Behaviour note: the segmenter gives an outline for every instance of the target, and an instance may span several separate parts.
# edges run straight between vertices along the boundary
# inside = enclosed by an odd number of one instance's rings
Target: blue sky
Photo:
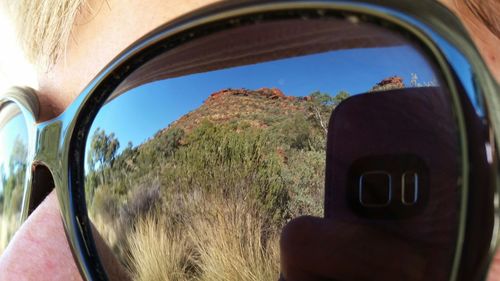
[[[285,59],[196,74],[149,83],[129,91],[106,105],[99,113],[91,130],[91,134],[98,127],[103,128],[107,133],[114,132],[119,139],[122,150],[130,140],[136,146],[155,134],[156,132],[190,111],[198,108],[210,94],[225,88],[239,88],[256,89],[265,87],[281,89],[286,95],[305,96],[317,90],[334,95],[342,90],[355,94],[366,92],[383,79],[395,75],[403,77],[405,84],[409,85],[412,73],[418,73],[419,82],[428,82],[436,80],[434,73],[420,53],[416,52],[414,48],[407,46],[343,50]]]

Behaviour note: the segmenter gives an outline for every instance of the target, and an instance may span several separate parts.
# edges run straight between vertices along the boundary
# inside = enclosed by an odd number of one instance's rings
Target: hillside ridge
[[[239,122],[243,121],[253,127],[267,127],[267,120],[281,117],[293,114],[299,112],[306,113],[307,109],[307,102],[312,100],[310,96],[302,97],[289,96],[277,88],[262,88],[255,90],[251,90],[243,88],[236,89],[228,88],[213,93],[205,100],[201,106],[190,112],[184,115],[172,123],[167,129],[177,127],[189,132],[205,120],[218,124],[238,121]]]

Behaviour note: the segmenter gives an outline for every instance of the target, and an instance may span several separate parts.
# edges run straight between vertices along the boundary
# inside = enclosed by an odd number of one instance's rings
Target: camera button
[[[390,174],[384,171],[370,171],[362,174],[359,178],[359,201],[362,206],[367,207],[384,207],[389,205],[391,201],[392,193],[392,179]]]
[[[412,205],[416,203],[417,203],[418,199],[419,187],[419,176],[417,172],[405,172],[402,176],[402,203],[406,205]]]

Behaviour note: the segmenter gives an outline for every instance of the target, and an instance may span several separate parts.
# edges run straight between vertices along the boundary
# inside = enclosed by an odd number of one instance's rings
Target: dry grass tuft
[[[117,235],[115,229],[115,227],[110,227],[110,222],[104,219],[101,215],[89,213],[90,221],[91,219],[92,223],[96,229],[99,233],[99,234],[107,243],[107,244],[112,246],[116,245],[117,241]]]
[[[151,216],[139,220],[135,231],[128,238],[130,250],[131,269],[134,276],[134,280],[141,281],[157,281],[155,280],[176,281],[189,280],[192,274],[192,259],[194,252],[190,249],[190,242],[187,237],[180,232],[170,227],[160,220],[160,221]]]
[[[249,281],[276,280],[279,275],[279,252],[277,235],[272,234],[264,227],[263,220],[244,202],[213,202],[211,210],[205,210],[212,213],[199,218],[192,226],[189,232],[191,238],[194,242],[200,254],[200,266],[202,274],[198,280],[209,281],[226,281],[240,280]]]
[[[232,280],[251,281],[276,280],[279,274],[279,252],[277,235],[271,234],[265,229],[263,221],[245,202],[225,201],[219,198],[207,198],[194,207],[200,212],[191,213],[189,218],[182,219],[190,223],[174,226],[163,217],[159,220],[153,216],[148,216],[139,220],[134,231],[128,237],[128,241],[130,252],[129,256],[132,274],[137,281],[168,280],[219,281]]]

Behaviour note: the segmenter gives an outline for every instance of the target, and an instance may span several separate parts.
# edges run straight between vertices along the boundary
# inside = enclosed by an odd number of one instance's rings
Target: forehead
[[[40,120],[48,120],[61,113],[94,77],[119,53],[139,38],[153,29],[173,19],[196,9],[218,1],[219,0],[185,0],[181,1],[173,0],[128,1],[125,6],[121,0],[90,0],[77,17],[65,54],[46,72],[38,73],[40,86],[39,97],[41,105]]]

